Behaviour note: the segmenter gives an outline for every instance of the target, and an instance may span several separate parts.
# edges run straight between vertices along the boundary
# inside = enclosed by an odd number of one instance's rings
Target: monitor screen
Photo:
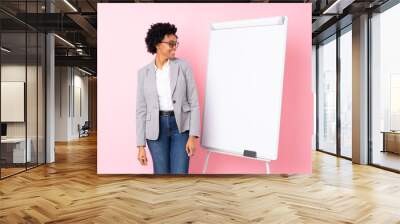
[[[7,136],[7,124],[5,123],[1,123],[1,136]]]

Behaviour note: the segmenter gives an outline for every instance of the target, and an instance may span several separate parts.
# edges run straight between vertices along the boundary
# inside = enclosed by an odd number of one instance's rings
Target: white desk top
[[[5,139],[1,139],[1,143],[17,143],[24,142],[25,140],[25,138],[7,138]],[[30,138],[27,138],[27,141],[30,141]]]

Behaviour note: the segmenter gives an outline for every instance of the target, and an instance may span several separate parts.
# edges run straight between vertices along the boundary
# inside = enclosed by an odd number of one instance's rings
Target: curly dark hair
[[[167,22],[168,23],[158,23],[152,24],[150,28],[147,33],[145,40],[147,46],[147,50],[149,53],[154,54],[157,52],[156,45],[162,41],[165,35],[169,35],[172,34],[176,36],[177,29],[174,25]]]

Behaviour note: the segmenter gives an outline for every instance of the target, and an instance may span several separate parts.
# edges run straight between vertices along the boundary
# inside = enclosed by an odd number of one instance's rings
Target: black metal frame
[[[340,93],[341,89],[340,90],[341,80],[341,75],[340,54],[340,47],[341,43],[340,38],[341,34],[340,30],[337,30],[336,33],[336,154],[341,157],[341,109],[340,105],[341,101]]]
[[[372,99],[371,95],[372,91],[372,78],[371,74],[372,68],[371,62],[372,52],[372,43],[371,38],[372,40],[371,24],[372,14],[370,11],[368,14],[368,30],[367,43],[368,47],[367,60],[368,66],[367,73],[367,83],[368,87],[367,92],[367,123],[367,131],[368,151],[367,160],[368,164],[373,164],[372,161],[372,153],[373,155],[372,146]]]
[[[318,95],[319,89],[319,74],[318,76],[319,65],[318,60],[319,62],[319,45],[320,44],[316,45],[315,52],[316,57],[315,60],[316,60],[315,67],[315,88],[316,100],[315,104],[316,106],[315,110],[316,112],[315,116],[316,120],[316,132],[315,137],[316,135],[315,144],[316,150],[320,149],[319,148],[319,93]]]

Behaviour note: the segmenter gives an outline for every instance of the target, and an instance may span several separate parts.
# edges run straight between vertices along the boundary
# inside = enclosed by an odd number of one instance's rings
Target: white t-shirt
[[[158,96],[159,100],[160,110],[163,111],[169,111],[173,110],[173,106],[172,101],[170,83],[170,71],[169,60],[166,61],[161,69],[158,69],[156,65],[154,64],[156,72],[156,79]]]

